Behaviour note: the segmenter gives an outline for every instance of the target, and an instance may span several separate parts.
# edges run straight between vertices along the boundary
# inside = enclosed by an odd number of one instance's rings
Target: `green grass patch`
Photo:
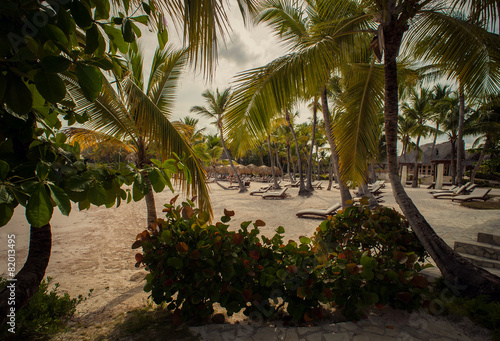
[[[460,205],[466,207],[474,209],[483,210],[500,210],[500,201],[486,201],[484,202],[464,202],[460,203]]]

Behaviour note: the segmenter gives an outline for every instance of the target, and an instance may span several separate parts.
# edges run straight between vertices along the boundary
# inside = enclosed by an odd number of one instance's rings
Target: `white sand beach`
[[[131,246],[137,234],[144,230],[146,223],[146,210],[145,201],[123,204],[117,208],[93,207],[85,211],[79,211],[75,206],[69,217],[62,216],[56,208],[52,222],[53,243],[51,260],[45,274],[60,284],[60,292],[68,292],[71,296],[84,295],[92,288],[94,291],[90,298],[79,306],[77,317],[96,319],[135,307],[145,302],[148,295],[142,291],[145,270],[134,268],[136,250],[132,250]],[[300,235],[311,236],[321,221],[314,219],[299,219],[294,215],[299,209],[314,208],[324,209],[341,199],[338,190],[316,190],[312,196],[306,198],[297,196],[298,188],[287,189],[290,196],[284,200],[264,200],[259,196],[251,196],[247,193],[241,194],[236,190],[224,190],[214,184],[210,184],[214,214],[216,220],[222,215],[224,209],[234,210],[236,214],[230,224],[236,229],[242,221],[261,219],[267,224],[260,229],[264,235],[272,235],[279,225],[285,228],[285,240],[292,239],[297,240]],[[500,234],[500,212],[496,210],[475,210],[463,207],[450,200],[433,199],[426,189],[422,188],[407,188],[407,192],[434,229],[452,247],[455,240],[474,241],[478,232]],[[22,208],[18,208],[9,224],[0,229],[0,255],[6,255],[7,234],[16,234],[16,264],[20,269],[27,255],[29,229]],[[175,195],[167,191],[155,195],[160,218],[163,204]],[[397,208],[389,183],[384,190],[383,205]],[[1,256],[0,261],[0,272],[6,273],[6,257]],[[264,184],[253,182],[249,190],[257,189]]]

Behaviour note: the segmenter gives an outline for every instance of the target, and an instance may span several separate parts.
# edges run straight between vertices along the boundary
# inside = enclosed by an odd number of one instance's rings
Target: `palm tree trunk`
[[[333,183],[333,153],[330,157],[329,164],[329,183],[327,189],[327,190],[331,190]]]
[[[462,161],[464,157],[464,148],[463,133],[464,127],[465,105],[464,92],[462,83],[460,81],[459,90],[459,121],[458,132],[457,169],[457,185],[461,187],[463,180],[463,170]]]
[[[436,123],[436,131],[434,135],[433,142],[431,150],[430,160],[431,164],[434,157],[434,153],[437,139],[437,137],[440,123]]]
[[[146,170],[141,172],[144,178],[148,188],[148,193],[145,194],[145,198],[147,211],[147,222],[148,226],[154,222],[157,218],[155,202],[153,189]],[[145,142],[142,137],[139,137],[137,144],[137,167],[141,170],[147,163],[147,152]]]
[[[287,151],[287,170],[290,180],[290,181],[293,185],[294,181],[294,180],[290,171],[291,171],[290,168],[291,150],[289,141],[287,139],[287,145],[286,143]]]
[[[236,170],[232,161],[232,159],[228,150],[226,147],[225,142],[223,135],[222,127],[219,127],[219,130],[221,138],[221,143],[223,147],[224,151],[228,158],[231,168],[240,188],[239,193],[243,193],[248,191],[247,190],[240,178]]]
[[[28,304],[30,298],[36,293],[43,278],[50,259],[51,249],[51,226],[48,224],[41,227],[30,227],[30,240],[28,257],[23,267],[16,275],[13,281],[9,281],[5,287],[0,292],[0,326],[8,321],[8,315],[14,306],[16,315],[20,310]],[[9,301],[12,284],[15,289],[15,306],[9,305]]]
[[[142,172],[149,190],[147,194],[145,196],[146,205],[147,209],[147,222],[148,226],[153,223],[157,218],[157,217],[154,194],[152,186],[148,176],[147,172]]]
[[[331,127],[330,114],[328,106],[327,96],[327,92],[326,87],[324,87],[321,94],[322,109],[324,120],[326,133],[330,146],[333,162],[333,168],[337,182],[339,185],[340,194],[343,208],[350,206],[352,205],[346,202],[353,199],[348,188],[346,187],[340,174],[339,166],[338,155],[336,151],[336,145],[333,136]]]
[[[275,167],[274,158],[271,146],[270,135],[268,135],[267,141],[269,153],[270,160],[272,173],[272,176],[274,184],[274,188],[276,189],[280,189],[282,187],[280,187],[276,177],[275,171]]]
[[[319,159],[319,147],[317,142],[316,144],[316,159],[317,167],[316,180],[320,180],[321,167],[321,163]]]
[[[385,84],[384,105],[384,121],[386,136],[387,156],[389,175],[395,199],[416,235],[438,266],[446,280],[456,287],[462,293],[472,296],[482,294],[491,295],[492,299],[500,300],[500,278],[482,269],[475,266],[470,262],[459,255],[439,237],[421,214],[408,196],[399,180],[397,158],[398,94],[397,67],[396,57],[399,53],[399,49],[404,31],[404,27],[400,27],[393,21],[384,27],[385,48],[384,53]]]
[[[456,157],[456,140],[454,139],[450,139],[451,149],[451,160],[450,164],[451,170],[451,181],[454,186],[456,183],[456,161],[455,163]]]
[[[299,147],[298,141],[292,124],[291,123],[289,113],[287,108],[285,114],[285,119],[290,130],[292,134],[293,139],[295,143],[295,147],[297,156],[297,160],[299,176],[299,195],[308,195],[309,193],[306,189],[304,183],[304,179],[302,169],[301,157]]]
[[[316,142],[315,140],[316,130],[317,112],[317,108],[316,99],[314,100],[313,111],[312,133],[311,143],[311,147],[309,155],[308,164],[307,183],[307,187],[306,189],[310,192],[314,191],[314,190],[312,186],[312,181],[313,167],[312,160],[314,151],[314,147]]]
[[[412,183],[412,187],[414,188],[418,187],[418,163],[419,149],[419,145],[421,136],[419,135],[418,135],[416,144],[415,155],[414,170],[414,174]]]
[[[487,133],[485,142],[484,144],[480,155],[476,165],[475,166],[471,174],[470,178],[470,182],[473,183],[474,183],[476,175],[479,169],[486,154],[487,149],[488,149],[491,142],[491,138],[489,133],[488,135]]]
[[[277,145],[277,143],[274,143],[274,150],[276,158],[276,164],[278,168],[281,172],[282,175],[283,173],[283,168],[281,164],[279,155]]]

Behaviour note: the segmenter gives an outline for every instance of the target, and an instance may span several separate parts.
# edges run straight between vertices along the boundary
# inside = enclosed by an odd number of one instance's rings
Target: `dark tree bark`
[[[292,176],[290,168],[291,151],[290,144],[288,138],[287,139],[286,147],[287,149],[287,172],[289,176],[291,184],[292,183],[294,183],[294,179]]]
[[[418,163],[419,149],[419,145],[421,136],[419,135],[417,138],[415,153],[414,172],[412,183],[412,187],[414,188],[418,187]]]
[[[306,189],[310,192],[314,191],[313,187],[312,186],[312,172],[313,174],[312,160],[314,151],[316,130],[317,112],[317,103],[315,98],[313,106],[313,115],[312,130],[311,147],[308,160],[307,184],[307,185]]]
[[[306,190],[304,182],[304,178],[302,169],[302,165],[300,153],[299,146],[295,132],[292,124],[291,123],[289,114],[288,110],[286,110],[285,115],[285,119],[289,128],[291,131],[293,139],[295,143],[295,147],[297,156],[297,160],[299,176],[299,192],[298,194],[302,196],[307,195],[310,193]]]
[[[436,263],[446,280],[450,282],[460,293],[470,296],[474,296],[482,294],[490,295],[493,300],[500,300],[500,278],[474,265],[454,251],[439,237],[428,223],[408,196],[399,180],[397,158],[397,140],[398,106],[397,58],[405,27],[393,19],[384,29],[384,38],[385,42],[384,57],[385,80],[384,109],[384,122],[386,135],[389,176],[396,201],[420,241]]]
[[[15,275],[15,281],[9,282],[0,292],[0,311],[1,321],[0,325],[3,325],[8,319],[8,315],[12,306],[8,304],[11,290],[8,286],[13,283],[15,284],[15,310],[16,314],[28,304],[30,298],[36,293],[43,278],[50,259],[52,237],[50,224],[40,227],[30,227],[30,240],[28,257],[22,269]]]
[[[326,134],[330,145],[331,152],[333,163],[333,169],[339,188],[341,196],[342,206],[344,208],[350,206],[346,201],[353,200],[349,190],[345,185],[340,174],[339,170],[339,166],[338,155],[336,151],[336,145],[333,136],[331,126],[330,113],[328,108],[327,93],[326,87],[324,87],[321,94],[322,109],[325,125]]]
[[[333,183],[333,155],[330,156],[329,167],[329,183],[327,189],[327,190],[331,190]]]
[[[456,168],[456,161],[455,163],[456,157],[456,139],[454,138],[450,138],[451,150],[451,159],[450,164],[451,170],[450,168],[451,176],[451,182],[454,186],[456,183],[456,173],[457,175]]]
[[[280,189],[281,188],[277,180],[275,172],[275,167],[273,154],[271,146],[270,138],[269,134],[267,140],[269,154],[270,158],[271,167],[272,171],[272,176],[274,184],[274,188],[276,189]]]
[[[219,125],[219,131],[221,138],[221,143],[224,150],[228,158],[231,168],[240,188],[239,193],[243,193],[248,191],[247,190],[239,176],[232,161],[231,155],[226,147],[225,142],[223,135],[222,125]]]
[[[457,164],[457,186],[461,186],[463,182],[463,168],[462,163],[464,156],[464,146],[463,135],[465,115],[465,103],[464,92],[462,84],[460,82],[459,89],[459,118],[458,133]]]

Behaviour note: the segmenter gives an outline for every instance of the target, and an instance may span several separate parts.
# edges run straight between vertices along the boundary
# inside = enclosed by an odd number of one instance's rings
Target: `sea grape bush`
[[[259,320],[273,318],[282,306],[295,321],[310,321],[323,319],[323,307],[336,307],[341,309],[347,319],[357,319],[361,317],[364,309],[370,306],[388,304],[410,310],[421,305],[426,294],[427,280],[417,273],[424,267],[425,251],[409,228],[406,220],[394,210],[382,208],[371,211],[364,207],[352,207],[321,223],[316,232],[311,238],[303,236],[297,241],[283,242],[284,227],[278,227],[272,239],[260,234],[259,227],[266,225],[262,220],[243,222],[237,231],[229,230],[229,222],[235,212],[226,210],[218,223],[210,224],[208,213],[200,212],[190,200],[176,205],[176,196],[165,207],[166,219],[158,219],[137,236],[132,248],[142,247],[142,253],[136,254],[136,266],[144,265],[148,273],[144,290],[150,292],[155,304],[165,303],[179,321],[194,319],[204,320],[214,312],[213,304],[217,303],[224,308],[229,316],[240,311],[251,318]]]

